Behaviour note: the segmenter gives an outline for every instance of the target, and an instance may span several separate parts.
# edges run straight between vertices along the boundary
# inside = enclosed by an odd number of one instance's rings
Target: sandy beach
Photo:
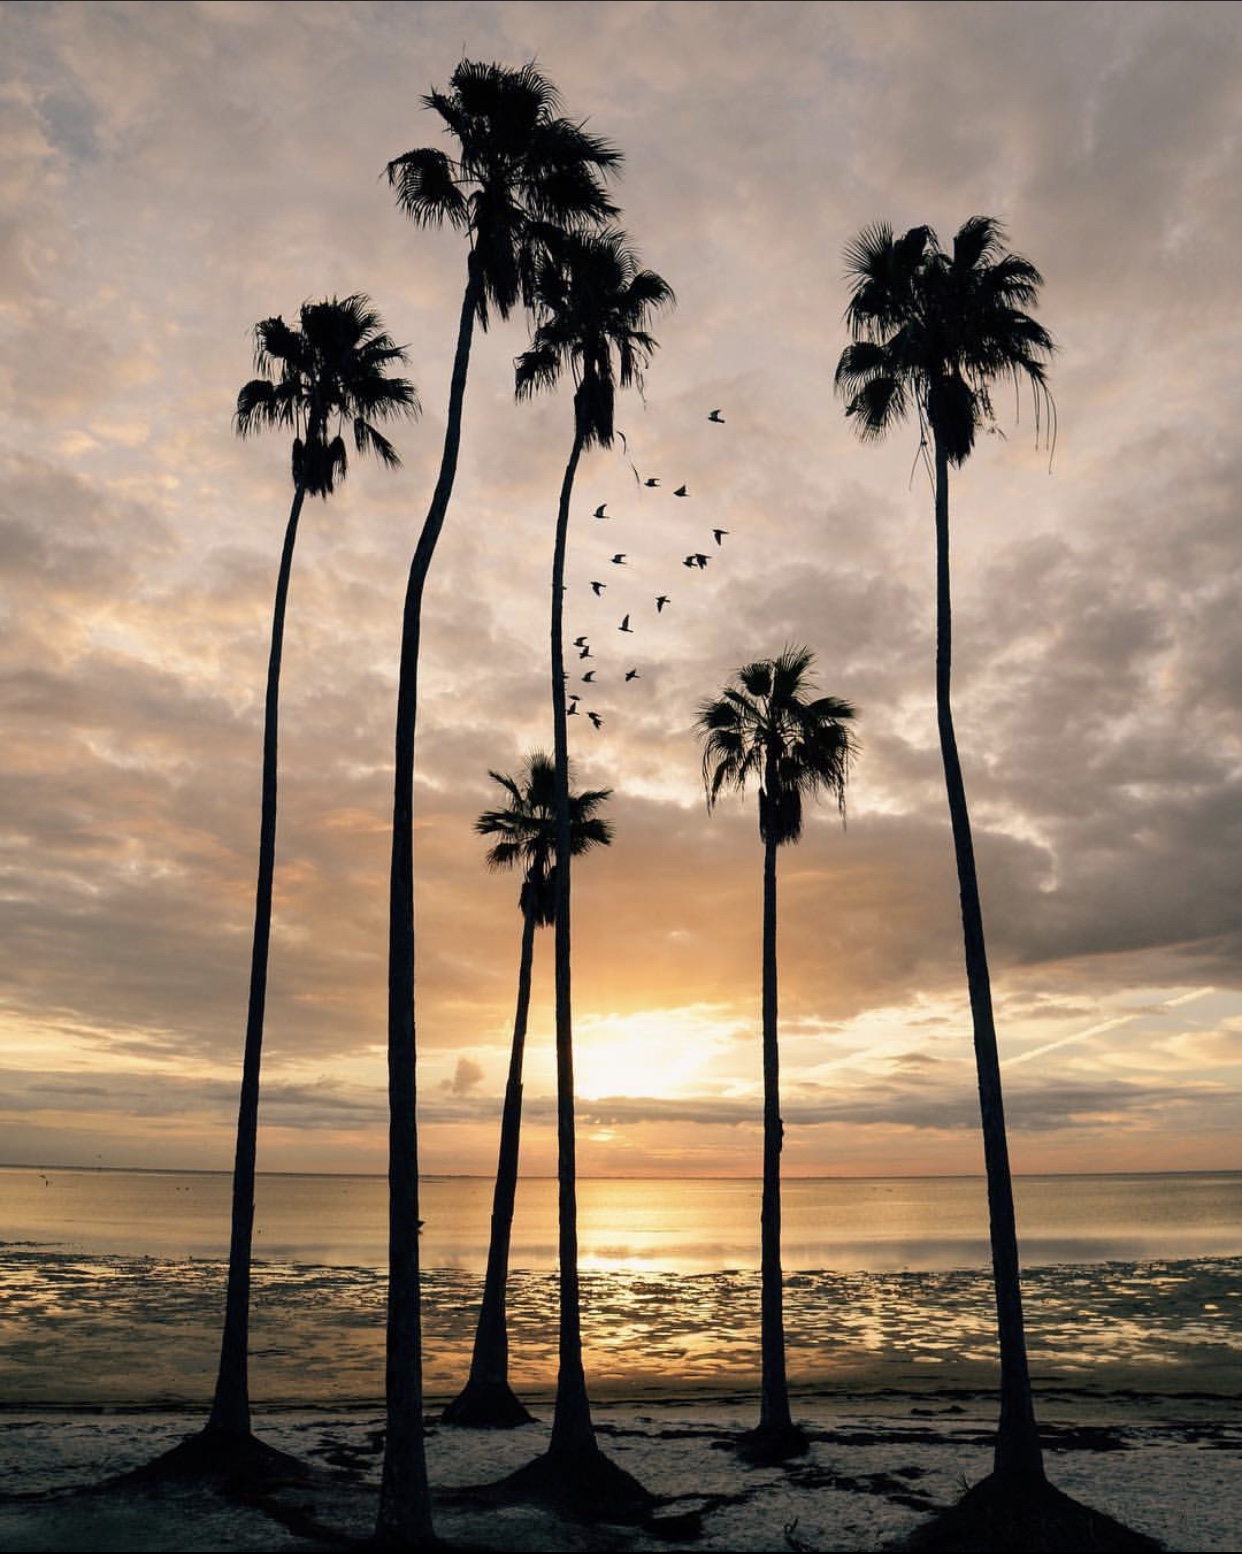
[[[988,1473],[994,1412],[990,1394],[932,1389],[920,1393],[802,1395],[794,1410],[812,1440],[806,1456],[779,1466],[749,1466],[736,1455],[737,1438],[755,1422],[751,1395],[627,1399],[595,1406],[601,1447],[657,1497],[657,1507],[639,1523],[588,1522],[547,1507],[500,1498],[488,1488],[539,1454],[548,1439],[549,1400],[538,1404],[540,1422],[508,1433],[429,1426],[427,1445],[438,1535],[468,1545],[517,1550],[878,1550],[889,1547]],[[0,1416],[0,1547],[10,1552],[284,1550],[331,1546],[366,1538],[374,1527],[383,1414],[373,1409],[294,1410],[255,1418],[261,1438],[307,1464],[308,1477],[240,1498],[214,1486],[116,1484],[115,1478],[151,1460],[201,1424],[201,1414],[144,1410],[14,1410]],[[1049,1478],[1062,1490],[1178,1551],[1233,1551],[1242,1543],[1242,1426],[1234,1398],[1217,1394],[1097,1393],[1065,1390],[1040,1397]]]

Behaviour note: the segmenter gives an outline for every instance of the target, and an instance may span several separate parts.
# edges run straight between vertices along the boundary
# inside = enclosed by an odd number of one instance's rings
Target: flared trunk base
[[[658,1504],[655,1496],[593,1444],[550,1450],[507,1477],[496,1487],[503,1497],[532,1500],[596,1520],[635,1524],[646,1520]]]
[[[922,1525],[896,1547],[903,1550],[942,1554],[1063,1554],[1067,1551],[1089,1550],[1096,1554],[1156,1554],[1163,1544],[1079,1502],[1052,1486],[1042,1476],[1024,1481],[991,1475],[970,1488],[957,1503]]]
[[[462,1427],[496,1429],[511,1429],[535,1422],[534,1417],[520,1401],[506,1382],[490,1382],[471,1378],[460,1393],[444,1410],[440,1416],[440,1423]]]
[[[761,1425],[743,1434],[738,1441],[738,1454],[743,1460],[757,1465],[778,1463],[805,1454],[809,1448],[809,1438],[795,1423],[776,1425]]]
[[[237,1434],[209,1426],[185,1439],[148,1463],[121,1476],[125,1482],[152,1483],[184,1480],[225,1482],[231,1489],[257,1492],[284,1484],[309,1483],[313,1477],[313,1470],[300,1460],[265,1443],[250,1433]]]

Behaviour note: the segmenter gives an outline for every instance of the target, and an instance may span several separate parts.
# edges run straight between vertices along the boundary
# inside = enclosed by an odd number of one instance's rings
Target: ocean
[[[11,1406],[196,1406],[211,1395],[221,1321],[231,1182],[226,1173],[138,1172],[0,1167],[0,1402]],[[1024,1177],[1016,1181],[1031,1362],[1037,1385],[1236,1392],[1242,1382],[1242,1172]],[[983,1181],[973,1178],[787,1180],[783,1189],[788,1364],[792,1390],[988,1386],[996,1365]],[[745,1391],[757,1382],[759,1183],[745,1180],[586,1180],[579,1185],[584,1344],[589,1383],[598,1396]],[[265,1175],[258,1179],[252,1331],[252,1393],[257,1407],[366,1404],[382,1396],[386,1243],[386,1183],[368,1176]],[[486,1250],[492,1183],[480,1178],[429,1178],[422,1183],[425,1377],[429,1398],[450,1397],[465,1378]],[[509,1302],[512,1381],[533,1398],[555,1385],[556,1182],[528,1178],[519,1185]]]

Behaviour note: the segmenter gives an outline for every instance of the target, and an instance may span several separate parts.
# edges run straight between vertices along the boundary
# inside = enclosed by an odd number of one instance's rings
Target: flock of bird
[[[712,557],[711,553],[697,550],[687,554],[682,563],[687,569],[703,571]],[[588,635],[584,632],[573,639],[573,646],[578,652],[579,661],[594,657]],[[661,484],[659,476],[642,478],[631,460],[636,482],[644,489],[659,489]],[[578,715],[582,692],[568,692],[567,716]],[[629,565],[629,552],[616,550],[609,559],[609,564],[620,567]],[[609,585],[603,579],[590,579],[590,587],[594,598],[601,598]],[[595,509],[592,516],[596,521],[608,521],[614,516],[606,511],[609,504],[604,500]],[[617,629],[624,634],[633,635],[632,610],[624,614]],[[671,600],[670,594],[661,592],[654,597],[656,614],[660,615]],[[580,683],[590,686],[597,685],[595,668],[591,667],[579,675]],[[598,711],[586,709],[586,716],[596,731],[603,726],[604,719]],[[716,526],[710,532],[718,549],[730,530]],[[706,419],[713,424],[726,424],[721,409],[712,409]],[[642,677],[637,666],[630,666],[624,674],[624,682],[628,683]],[[687,483],[683,483],[671,492],[675,498],[690,499]],[[621,441],[628,459],[628,446],[622,434]],[[571,679],[567,670],[564,678]]]

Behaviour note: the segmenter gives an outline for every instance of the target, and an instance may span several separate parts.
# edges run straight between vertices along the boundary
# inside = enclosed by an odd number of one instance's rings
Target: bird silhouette
[[[629,624],[630,619],[630,615],[627,613],[624,617],[618,629],[623,632],[632,633],[632,629]]]
[[[663,608],[666,603],[670,602],[669,596],[661,595],[655,599],[657,613],[661,613]]]
[[[688,496],[688,491],[687,487],[684,483],[674,491],[674,496],[683,498]]]
[[[723,536],[731,532],[722,528],[715,528],[712,531],[718,546],[721,545]]]
[[[582,683],[593,683],[596,671],[591,669],[581,677]]]
[[[694,564],[700,569],[704,569],[708,563],[709,557],[702,553],[695,553],[692,558]]]
[[[659,479],[655,477],[648,477],[643,483],[644,486],[651,488],[655,488],[659,486]]]
[[[590,585],[595,595],[600,597],[607,585],[601,582],[592,580]]]
[[[621,565],[626,564],[626,557],[627,553],[617,553],[611,558],[612,564]]]
[[[580,698],[574,697],[570,702],[567,708],[567,716],[572,715],[577,715],[578,712],[577,701]]]
[[[580,651],[579,654],[580,659],[585,659],[592,656],[589,646],[583,646]]]
[[[595,729],[598,730],[604,721],[600,715],[593,711],[589,711],[588,715]]]
[[[632,668],[625,673],[625,681],[627,682],[640,677],[639,672],[636,668]]]
[[[725,419],[722,415],[720,409],[714,409],[708,414],[707,419],[712,422],[719,424],[725,424]]]
[[[587,645],[588,640],[586,635],[584,634],[577,637],[573,640],[573,646],[577,648],[581,648]]]
[[[606,519],[608,515],[605,512],[606,503],[601,503],[597,508],[593,515],[595,519]]]

